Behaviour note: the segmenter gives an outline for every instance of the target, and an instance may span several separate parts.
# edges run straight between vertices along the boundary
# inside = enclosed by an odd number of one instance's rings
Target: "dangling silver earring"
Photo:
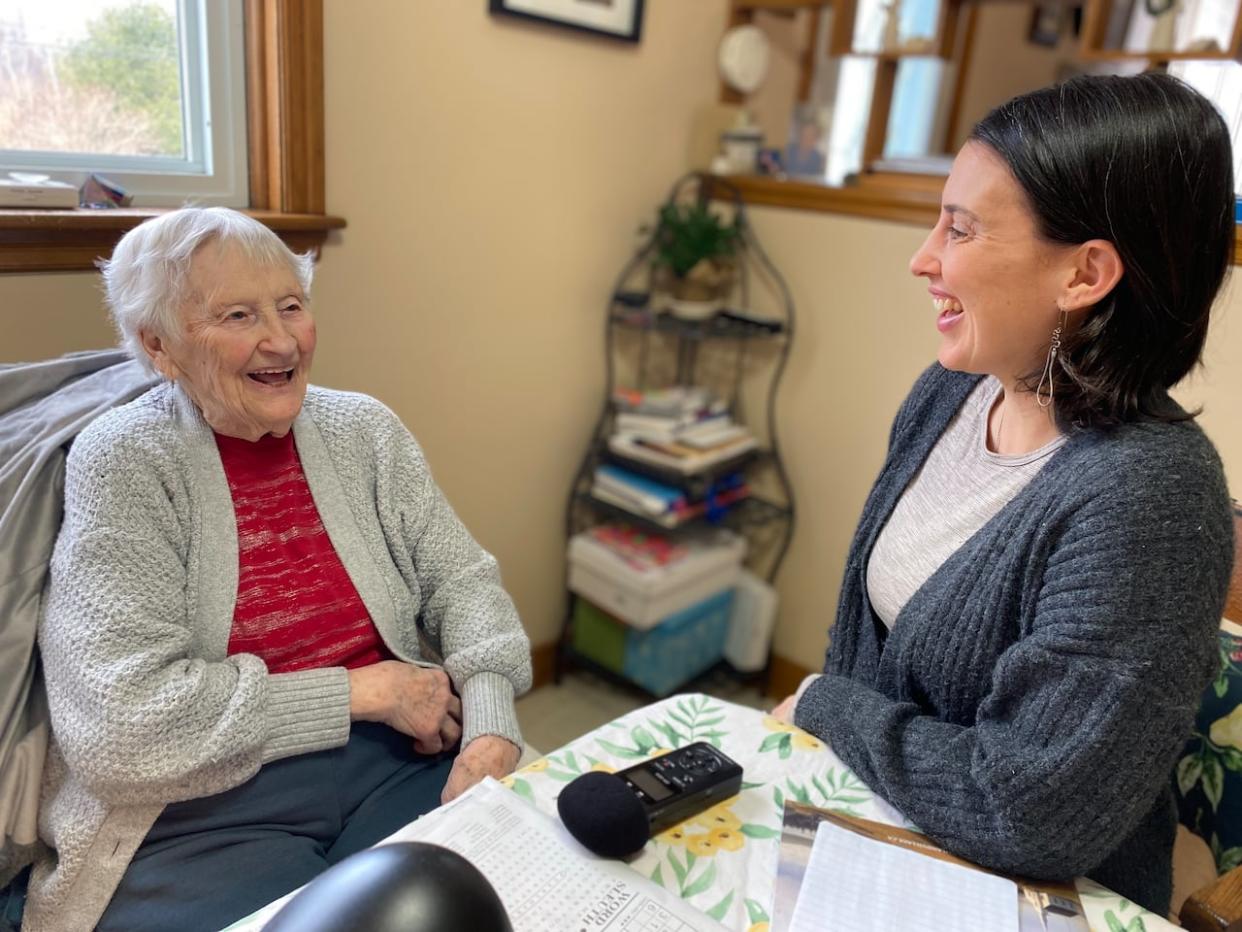
[[[1048,408],[1053,404],[1055,392],[1054,364],[1061,348],[1061,337],[1067,321],[1068,312],[1064,309],[1060,309],[1060,320],[1058,325],[1053,331],[1046,361],[1039,383],[1036,390],[1037,402],[1041,408]],[[1047,395],[1044,394],[1045,380],[1047,384]]]

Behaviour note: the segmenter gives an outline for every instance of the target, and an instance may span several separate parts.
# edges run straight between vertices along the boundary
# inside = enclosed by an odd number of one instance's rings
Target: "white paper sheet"
[[[489,777],[453,802],[402,828],[379,844],[403,841],[421,841],[441,845],[462,854],[484,874],[499,894],[516,932],[547,932],[552,929],[579,932],[719,932],[723,927],[620,862],[598,858],[581,847],[559,824]],[[258,930],[271,919],[289,897],[284,897],[229,929]]]
[[[979,932],[1019,932],[1017,885],[1006,879],[935,859],[888,843],[872,840],[828,822],[820,823],[791,923],[791,932]]]

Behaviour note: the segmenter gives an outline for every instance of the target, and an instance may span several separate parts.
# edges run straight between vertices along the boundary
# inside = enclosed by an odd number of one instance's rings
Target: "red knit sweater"
[[[234,504],[239,544],[239,574],[237,598],[228,654],[249,653],[261,657],[273,673],[337,666],[357,668],[391,657],[326,532],[313,499],[290,431],[282,439],[267,435],[255,443],[216,434],[216,440]]]

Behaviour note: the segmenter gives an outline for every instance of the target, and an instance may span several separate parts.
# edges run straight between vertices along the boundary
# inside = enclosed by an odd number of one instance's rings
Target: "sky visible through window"
[[[36,151],[182,158],[185,150],[176,0],[0,0],[0,150]]]

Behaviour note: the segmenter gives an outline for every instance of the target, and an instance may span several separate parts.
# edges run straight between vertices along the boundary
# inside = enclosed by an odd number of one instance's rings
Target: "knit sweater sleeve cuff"
[[[811,673],[804,677],[797,688],[795,695],[795,707],[807,690],[822,674],[818,673]]]
[[[470,677],[465,683],[461,691],[463,710],[463,725],[462,748],[475,738],[485,734],[497,735],[510,741],[521,748],[523,743],[514,705],[514,688],[509,679],[500,674],[492,672],[480,672]]]
[[[350,700],[348,672],[344,667],[329,667],[320,669],[269,675],[267,687],[267,736],[263,753],[263,763],[287,757],[344,745],[348,741],[350,730]]]

